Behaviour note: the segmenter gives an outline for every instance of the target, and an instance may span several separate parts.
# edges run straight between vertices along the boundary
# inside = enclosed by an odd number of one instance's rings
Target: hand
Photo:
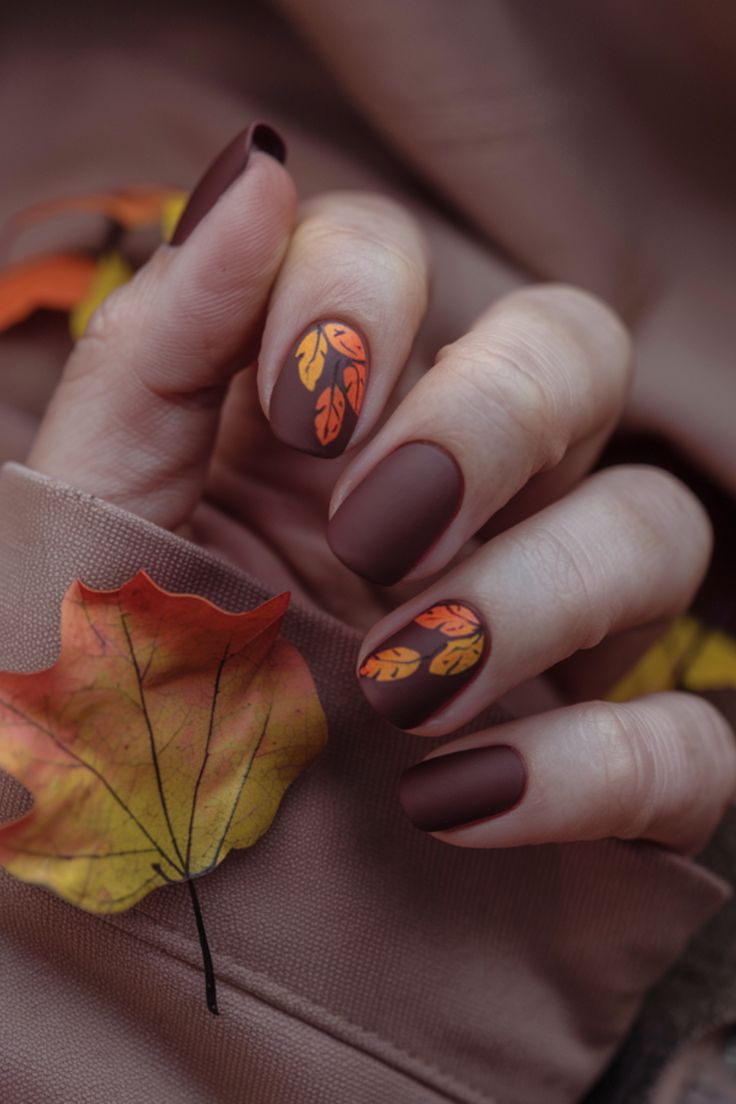
[[[279,140],[262,127],[235,140],[199,185],[172,244],[161,247],[133,280],[106,301],[73,351],[27,463],[218,550],[260,578],[356,625],[374,621],[392,602],[380,585],[401,582],[405,602],[371,627],[358,665],[361,685],[377,710],[404,728],[436,737],[453,731],[502,695],[583,648],[607,647],[607,638],[668,617],[687,606],[708,560],[710,536],[703,510],[681,483],[653,468],[620,468],[584,475],[619,416],[629,383],[629,343],[619,320],[595,298],[567,286],[529,287],[496,300],[465,334],[439,352],[434,367],[411,349],[426,309],[429,260],[425,240],[413,218],[395,202],[362,192],[316,196],[296,212],[293,185],[276,158]],[[414,822],[457,845],[496,846],[609,836],[650,838],[688,853],[703,845],[735,788],[736,754],[727,725],[707,703],[687,695],[658,695],[623,706],[587,702],[511,722],[446,745],[404,776],[401,797]],[[240,370],[261,342],[257,369]],[[355,459],[324,460],[350,445]],[[328,541],[345,565],[340,567],[323,535],[329,501]],[[403,398],[391,404],[395,384]]]

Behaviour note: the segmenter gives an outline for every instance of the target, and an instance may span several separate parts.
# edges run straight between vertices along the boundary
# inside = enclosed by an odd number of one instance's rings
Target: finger
[[[333,457],[364,438],[375,425],[409,355],[427,300],[428,262],[426,245],[416,222],[397,202],[368,193],[348,192],[320,196],[305,204],[274,291],[259,357],[259,390],[274,433],[284,443],[316,456]]]
[[[132,281],[112,294],[93,315],[84,337],[77,343],[42,424],[28,461],[30,466],[117,503],[164,526],[174,527],[185,519],[200,496],[223,398],[232,374],[254,356],[254,342],[260,334],[266,299],[284,253],[295,212],[293,184],[279,162],[284,150],[277,135],[261,123],[238,135],[216,160],[195,189],[170,244],[161,246]]]
[[[336,483],[327,537],[335,554],[358,574],[386,586],[405,578],[425,578],[441,569],[478,530],[538,472],[555,468],[573,444],[591,437],[612,421],[622,406],[629,378],[629,342],[621,325],[609,309],[585,293],[560,285],[519,290],[497,302],[464,337],[442,351],[434,368],[423,377],[376,436]]]
[[[736,789],[736,743],[728,723],[714,707],[695,695],[665,692],[620,705],[598,702],[577,705],[502,725],[450,743],[404,773],[400,783],[400,801],[414,824],[453,845],[468,847],[500,847],[612,838],[653,840],[681,852],[694,854],[701,849],[722,817]]]
[[[711,547],[711,532],[706,514],[691,492],[671,475],[659,469],[635,466],[604,469],[587,480],[567,496],[484,546],[433,585],[375,626],[366,639],[358,669],[360,686],[376,710],[399,727],[437,736],[461,726],[506,692],[581,649],[594,647],[610,634],[675,614],[687,606],[705,571]]]

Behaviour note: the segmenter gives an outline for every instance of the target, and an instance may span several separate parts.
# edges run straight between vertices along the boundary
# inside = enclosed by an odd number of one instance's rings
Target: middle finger
[[[327,539],[336,555],[355,572],[376,583],[389,586],[404,578],[425,578],[443,568],[473,535],[537,473],[555,469],[568,453],[612,425],[623,404],[630,373],[629,337],[615,315],[597,299],[573,288],[551,285],[518,290],[497,301],[464,337],[442,350],[434,368],[421,379],[373,440],[337,481]]]

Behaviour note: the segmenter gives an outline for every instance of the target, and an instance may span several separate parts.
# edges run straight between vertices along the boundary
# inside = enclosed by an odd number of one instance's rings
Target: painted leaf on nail
[[[328,445],[338,436],[341,429],[345,411],[345,396],[341,390],[335,383],[325,389],[318,398],[316,406],[315,427],[318,440],[323,445]]]
[[[367,658],[358,671],[361,676],[373,679],[379,682],[400,680],[409,677],[418,670],[421,660],[420,653],[408,647],[401,646],[374,653]]]
[[[455,603],[447,603],[431,607],[415,619],[416,623],[428,629],[438,629],[445,635],[449,637],[465,636],[474,633],[478,628],[480,623],[478,617],[469,607]]]
[[[0,829],[0,865],[24,881],[45,886],[90,913],[115,913],[129,908],[158,886],[195,877],[217,867],[230,849],[250,846],[266,831],[290,782],[318,755],[326,740],[326,723],[309,670],[296,649],[278,636],[289,595],[282,595],[245,613],[229,613],[197,596],[164,592],[142,571],[118,590],[98,591],[74,581],[63,599],[61,614],[61,653],[53,667],[32,674],[0,672],[0,765],[28,788],[34,800],[32,810]]]
[[[348,401],[357,416],[360,412],[364,398],[366,374],[365,365],[351,362],[343,370],[343,381]]]
[[[434,675],[447,676],[461,674],[476,664],[483,654],[484,638],[484,633],[477,633],[469,637],[452,640],[439,652],[434,656],[429,666],[429,672]]]
[[[297,347],[296,356],[298,363],[298,370],[301,381],[308,390],[313,391],[324,370],[325,357],[327,350],[327,340],[321,326],[316,326],[308,332]]]
[[[365,361],[366,353],[361,339],[355,330],[340,323],[327,323],[323,329],[333,347],[342,354],[354,360]]]

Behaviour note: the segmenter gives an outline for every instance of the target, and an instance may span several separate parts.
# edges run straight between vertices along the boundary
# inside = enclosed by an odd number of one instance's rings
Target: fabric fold
[[[291,606],[284,631],[309,662],[328,718],[330,738],[326,752],[290,790],[272,828],[254,848],[232,854],[198,886],[223,997],[219,1021],[205,1010],[198,943],[185,886],[157,890],[131,911],[109,918],[91,916],[0,871],[0,984],[14,1008],[0,1039],[0,1095],[19,1104],[98,1101],[102,1085],[128,1085],[130,1101],[173,1100],[186,1104],[247,1099],[250,1104],[457,1101],[467,1104],[566,1104],[579,1098],[608,1062],[638,1011],[643,995],[732,893],[728,884],[694,860],[671,855],[652,844],[611,841],[484,852],[449,848],[410,826],[394,793],[400,771],[426,753],[428,742],[393,730],[372,713],[354,681],[359,636],[325,615]],[[168,590],[200,594],[228,610],[247,609],[271,596],[264,586],[215,555],[117,507],[11,462],[0,472],[0,666],[31,671],[52,665],[58,652],[60,599],[75,576],[94,587],[114,588],[142,568]],[[0,820],[18,814],[28,801],[7,776],[0,778]],[[499,713],[490,709],[473,727],[494,723]],[[31,1046],[42,1013],[43,1046]]]

